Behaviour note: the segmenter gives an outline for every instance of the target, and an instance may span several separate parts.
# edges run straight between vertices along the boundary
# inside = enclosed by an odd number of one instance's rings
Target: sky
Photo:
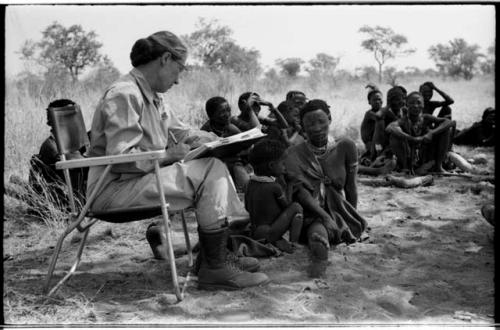
[[[134,41],[160,30],[168,30],[178,35],[193,33],[200,17],[218,20],[219,24],[230,27],[233,32],[232,38],[241,46],[260,50],[260,60],[265,70],[275,66],[275,61],[280,58],[299,57],[306,61],[313,59],[318,52],[340,57],[339,69],[352,71],[357,67],[376,64],[372,54],[361,47],[364,35],[358,32],[362,25],[389,27],[408,38],[408,46],[416,49],[415,54],[386,63],[401,70],[410,65],[421,69],[436,68],[428,53],[429,47],[439,43],[446,43],[455,38],[464,38],[468,43],[479,45],[482,53],[495,43],[495,11],[493,5],[460,5],[456,4],[438,5],[363,5],[359,3],[355,5],[261,5],[246,6],[240,5],[147,5],[139,6],[118,4],[105,6],[91,5],[11,5],[6,7],[5,28],[5,68],[7,77],[20,73],[24,66],[17,53],[27,39],[38,41],[42,36],[41,31],[55,21],[67,27],[77,23],[87,31],[94,30],[103,46],[100,53],[107,55],[123,74],[131,69],[129,54]]]

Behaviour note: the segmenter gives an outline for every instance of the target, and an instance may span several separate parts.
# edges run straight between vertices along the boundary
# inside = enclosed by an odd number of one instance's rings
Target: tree
[[[390,66],[387,66],[384,70],[383,74],[387,83],[392,86],[396,86],[397,84],[397,77],[403,75],[403,73],[399,71],[394,67]]]
[[[365,81],[370,82],[374,79],[371,79],[376,76],[377,76],[377,70],[375,67],[371,66],[364,66],[362,67],[357,67],[355,68],[355,72],[356,76],[363,78]]]
[[[467,80],[472,79],[479,63],[479,59],[485,56],[479,52],[479,46],[475,44],[470,46],[463,38],[457,38],[452,40],[447,44],[438,44],[430,47],[428,51],[431,59],[435,61],[437,67],[441,73],[455,77],[459,77],[461,76]]]
[[[495,72],[495,46],[493,45],[489,47],[488,46],[486,57],[485,55],[484,60],[481,64],[481,71],[485,74],[491,74]]]
[[[102,60],[96,65],[96,67],[85,79],[86,82],[92,85],[93,84],[98,86],[98,89],[104,88],[116,80],[120,75],[119,70],[115,67],[113,63],[107,56],[103,56]]]
[[[281,67],[281,72],[290,77],[296,77],[297,75],[300,71],[301,70],[301,66],[304,62],[305,61],[299,58],[286,58],[284,59],[280,59],[276,60],[276,64],[280,67]]]
[[[181,37],[189,47],[192,53],[193,57],[211,70],[219,70],[223,68],[227,68],[237,73],[254,73],[262,71],[259,61],[260,55],[259,51],[252,49],[247,49],[238,45],[231,37],[233,32],[229,27],[219,25],[217,20],[212,20],[208,21],[201,17],[196,25],[197,30],[190,34]]]
[[[379,26],[371,27],[365,25],[359,29],[359,32],[368,34],[368,38],[362,41],[361,46],[365,49],[373,53],[375,59],[378,64],[379,83],[383,82],[382,81],[383,65],[389,60],[393,59],[399,56],[406,56],[416,51],[410,48],[402,48],[408,42],[406,37],[400,34],[396,34],[390,27],[383,27]]]
[[[413,66],[406,66],[404,69],[404,74],[410,76],[417,76],[422,74],[421,70],[417,67]]]
[[[333,76],[335,70],[340,61],[340,57],[335,57],[325,53],[317,53],[314,59],[309,60],[309,65],[310,67],[305,70],[311,74],[311,75],[315,75],[319,74],[327,76]]]
[[[218,62],[220,65],[220,67],[225,67],[230,69],[236,73],[245,74],[256,74],[260,73],[261,69],[259,61],[260,53],[256,50],[248,50],[238,45],[231,41],[224,44],[214,55],[218,58]]]
[[[77,81],[79,76],[85,68],[98,63],[101,57],[99,50],[103,45],[96,40],[97,36],[94,31],[87,32],[79,25],[72,25],[68,29],[55,21],[42,32],[42,41],[36,42],[29,40],[24,43],[20,51],[22,60],[33,61],[48,69],[55,67],[63,67],[70,75],[73,81]]]

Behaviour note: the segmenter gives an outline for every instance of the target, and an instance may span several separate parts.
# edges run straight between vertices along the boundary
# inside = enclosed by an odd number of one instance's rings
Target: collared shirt
[[[179,121],[175,115],[164,106],[162,98],[157,93],[153,91],[142,73],[134,68],[126,75],[120,78],[107,89],[98,104],[94,114],[91,129],[91,145],[88,155],[94,157],[159,150],[165,149],[169,141],[169,129],[179,142],[190,131],[189,127]],[[144,174],[150,172],[153,168],[153,161],[139,161],[134,163],[114,165],[109,179],[107,183],[120,177],[125,178]],[[94,185],[103,169],[102,166],[90,169],[88,182],[89,190]]]

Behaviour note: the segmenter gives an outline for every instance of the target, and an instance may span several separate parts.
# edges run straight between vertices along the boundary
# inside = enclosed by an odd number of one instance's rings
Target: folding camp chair
[[[179,287],[171,234],[171,223],[169,219],[168,205],[165,199],[163,187],[161,182],[159,161],[167,155],[165,150],[128,154],[67,160],[66,155],[76,151],[86,144],[87,148],[89,143],[82,114],[78,105],[69,105],[58,108],[49,108],[48,111],[53,133],[55,137],[61,160],[56,163],[56,168],[63,170],[68,190],[70,205],[72,212],[69,217],[68,226],[58,240],[49,268],[46,280],[45,291],[50,296],[68,279],[74,274],[80,262],[82,253],[90,227],[99,220],[114,223],[122,223],[146,219],[162,215],[165,232],[166,251],[170,267],[175,294],[179,302],[183,299],[185,289],[188,281],[189,273],[181,290]],[[117,164],[134,162],[140,160],[150,160],[154,162],[154,167],[159,193],[159,202],[157,206],[149,207],[138,207],[114,209],[103,211],[90,209],[100,190],[105,178],[111,170],[112,165]],[[77,212],[69,173],[69,169],[76,168],[97,166],[106,165],[105,169],[82,209]],[[76,260],[66,275],[49,291],[51,280],[64,239],[75,229],[79,230],[83,234],[77,254]],[[188,256],[189,268],[194,264],[184,211],[182,211],[182,222]],[[85,218],[89,218],[88,222],[83,226]]]

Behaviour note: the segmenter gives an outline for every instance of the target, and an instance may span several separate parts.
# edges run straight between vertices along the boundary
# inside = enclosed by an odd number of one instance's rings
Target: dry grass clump
[[[48,229],[58,229],[63,228],[68,219],[70,211],[66,185],[61,182],[48,183],[42,176],[37,173],[33,173],[31,184],[26,183],[16,176],[12,176],[9,183],[6,187],[6,193],[24,203],[28,215],[35,219],[39,220],[44,223]],[[75,206],[80,209],[82,205],[81,201],[75,197]]]
[[[97,319],[92,301],[81,292],[63,298],[53,297],[49,297],[41,295],[37,292],[22,292],[15,290],[10,286],[4,284],[4,296],[3,294],[5,322],[7,324],[44,324],[95,323]]]

